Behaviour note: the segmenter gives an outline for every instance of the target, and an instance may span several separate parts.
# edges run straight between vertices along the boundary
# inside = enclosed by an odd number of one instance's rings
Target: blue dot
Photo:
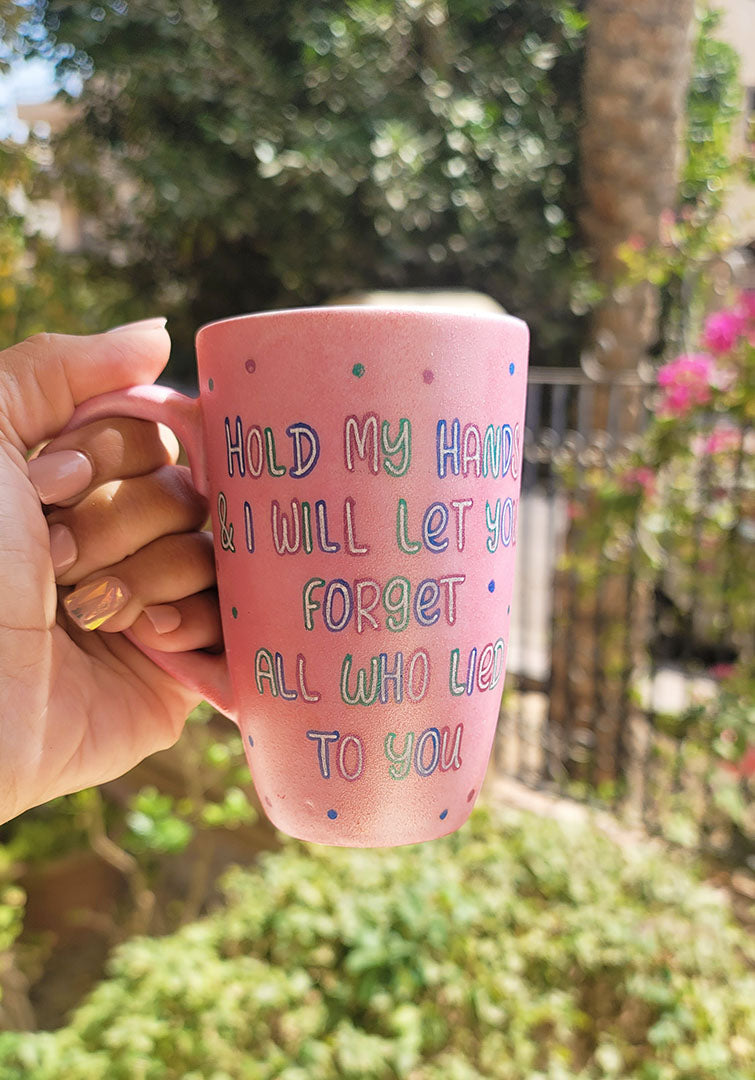
[[[512,361],[509,365],[509,371],[510,375],[513,375],[515,371],[515,365]]]
[[[328,813],[327,814],[328,818],[332,820],[336,819],[338,815],[336,810],[335,809],[331,809],[326,812]]]
[[[510,604],[507,608],[507,614],[510,614],[511,609]]]
[[[439,816],[441,820],[443,820],[447,817],[448,813],[448,809],[444,809],[440,814]]]
[[[250,735],[249,734],[248,739],[249,743],[251,747],[254,747],[254,741],[252,736]]]
[[[210,391],[214,391],[214,381],[211,377],[208,381],[208,387]]]
[[[491,580],[488,585],[488,589],[491,594],[495,591],[495,581]]]

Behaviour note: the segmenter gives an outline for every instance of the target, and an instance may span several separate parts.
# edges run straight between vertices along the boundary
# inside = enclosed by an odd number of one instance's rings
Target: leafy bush
[[[664,853],[639,845],[624,851],[590,826],[571,827],[510,813],[495,818],[478,811],[461,831],[433,844],[379,851],[331,849],[286,842],[282,851],[263,856],[257,870],[235,870],[225,879],[226,905],[213,914],[163,939],[136,938],[117,949],[108,976],[60,1032],[0,1035],[0,1080],[323,1080],[405,1078],[412,1080],[591,1080],[630,1076],[635,1080],[748,1080],[755,1051],[755,943],[733,922],[724,899]]]

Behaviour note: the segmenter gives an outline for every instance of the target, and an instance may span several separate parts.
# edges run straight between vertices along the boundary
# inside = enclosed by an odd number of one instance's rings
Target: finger
[[[43,503],[69,505],[75,499],[80,499],[95,488],[112,480],[141,476],[178,460],[179,448],[177,439],[167,427],[143,420],[116,418],[96,422],[52,440],[28,465],[29,477],[36,488]]]
[[[213,588],[167,605],[149,605],[132,625],[132,630],[143,644],[150,648],[170,652],[215,648],[222,644],[222,630],[217,592]]]
[[[51,555],[57,580],[62,585],[74,585],[107,567],[119,577],[118,565],[162,536],[199,530],[207,517],[207,502],[193,487],[190,470],[184,466],[162,466],[148,475],[102,484],[81,501],[68,508],[55,508],[48,516]]]
[[[118,564],[105,568],[81,582],[65,597],[64,608],[68,616],[82,629],[117,632],[130,628],[146,606],[170,604],[215,586],[216,578],[211,534],[195,532],[161,537]]]
[[[26,452],[45,440],[53,437],[68,423],[76,406],[94,396],[140,383],[153,383],[168,361],[171,340],[164,328],[165,320],[161,318],[120,328],[108,333],[88,336],[37,334],[0,354],[0,430],[21,452]]]

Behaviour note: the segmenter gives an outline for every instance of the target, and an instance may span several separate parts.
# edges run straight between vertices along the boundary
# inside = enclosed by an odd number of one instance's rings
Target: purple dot
[[[441,820],[443,820],[447,817],[448,813],[448,809],[444,809],[440,814],[439,816]]]
[[[429,369],[425,369],[423,373],[423,381],[427,384],[431,384],[434,379],[434,375],[433,371]]]
[[[488,589],[491,594],[495,591],[495,582],[496,581],[492,580],[488,583]]]
[[[248,741],[251,747],[254,747],[254,741],[252,736],[250,734],[248,737]]]
[[[332,820],[336,819],[338,815],[336,810],[335,809],[331,809],[326,812],[328,813],[327,814],[328,818]]]
[[[265,796],[265,802],[268,807],[272,807],[272,802],[269,797]]]
[[[468,794],[467,797],[467,802],[471,802],[474,797],[476,789],[471,789]]]
[[[247,372],[251,374],[256,371],[256,363],[254,359],[250,358],[245,361],[245,368]]]
[[[515,365],[512,361],[509,365],[509,371],[510,375],[513,375],[515,371]]]

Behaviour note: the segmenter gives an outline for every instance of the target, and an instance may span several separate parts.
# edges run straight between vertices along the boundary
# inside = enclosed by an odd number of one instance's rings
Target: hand
[[[139,383],[152,383],[167,362],[170,344],[161,319],[94,336],[38,335],[0,354],[0,822],[50,798],[116,777],[149,754],[173,744],[197,698],[151,662],[118,632],[130,627],[146,646],[171,651],[218,646],[222,640],[216,593],[211,537],[199,531],[208,514],[204,501],[194,490],[187,470],[175,465],[178,447],[172,434],[142,420],[101,421],[56,439],[78,404],[95,395]],[[27,462],[28,452],[50,439],[37,458]]]

